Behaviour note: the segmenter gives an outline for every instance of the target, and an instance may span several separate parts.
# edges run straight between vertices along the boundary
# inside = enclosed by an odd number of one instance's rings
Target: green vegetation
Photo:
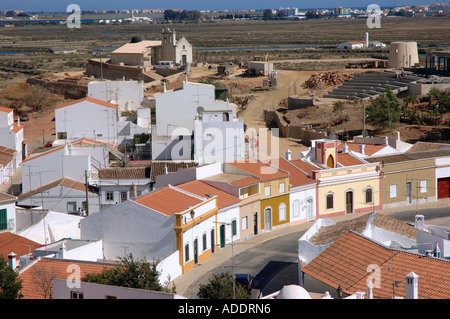
[[[380,129],[384,129],[388,128],[391,133],[393,128],[399,123],[402,106],[400,101],[392,91],[392,90],[389,86],[385,86],[385,93],[380,95],[366,108],[366,112],[368,116],[368,122],[373,125]]]
[[[134,259],[131,253],[124,257],[120,258],[121,263],[115,267],[111,268],[105,269],[100,273],[96,274],[88,274],[82,278],[82,281],[101,284],[149,290],[165,292],[175,293],[175,287],[170,289],[160,284],[159,280],[160,272],[156,269],[157,263],[155,262],[151,263],[143,259]]]
[[[213,274],[209,280],[207,284],[200,284],[199,290],[197,295],[201,299],[233,299],[233,279],[230,273]],[[242,286],[238,284],[235,284],[235,299],[250,299],[250,294],[246,292]]]
[[[22,281],[18,277],[18,273],[10,267],[4,257],[0,255],[0,299],[17,299],[19,292],[22,287]]]

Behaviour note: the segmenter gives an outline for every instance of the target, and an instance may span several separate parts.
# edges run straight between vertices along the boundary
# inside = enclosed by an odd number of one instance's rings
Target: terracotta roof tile
[[[81,279],[88,273],[99,273],[105,269],[111,268],[117,266],[112,264],[92,262],[71,260],[66,260],[50,258],[43,258],[29,265],[20,271],[19,277],[22,281],[22,288],[20,291],[24,296],[25,299],[38,299],[53,298],[53,290],[52,286],[53,284],[51,281],[51,287],[46,297],[44,292],[43,285],[53,278],[62,279],[69,279],[69,276],[73,274],[73,271],[68,271],[70,265],[75,265],[79,266]]]
[[[12,109],[7,107],[0,106],[0,112],[4,112],[9,113],[15,110]]]
[[[266,181],[283,178],[289,177],[288,173],[278,168],[273,166],[273,162],[270,162],[271,165],[262,162],[258,160],[250,159],[246,159],[242,161],[227,162],[227,164],[231,165],[261,179],[261,181]]]
[[[450,299],[450,262],[444,259],[429,257],[417,254],[388,248],[356,233],[349,231],[340,237],[306,266],[301,271],[334,288],[341,286],[346,294],[353,294],[358,291],[366,292],[367,288],[367,278],[373,273],[367,271],[368,267],[375,264],[379,266],[380,286],[373,288],[373,299],[392,299],[394,287],[394,296],[406,298],[405,277],[408,273],[413,272],[419,276],[419,299]],[[393,286],[393,279],[400,284]]]
[[[167,166],[167,171],[170,172],[176,172],[182,169],[192,168],[192,167],[196,166],[196,163],[192,161],[181,162],[173,161],[151,161],[150,166],[150,179],[151,181],[155,181],[156,177],[164,174],[165,167]]]
[[[84,98],[67,102],[61,104],[56,107],[55,106],[55,110],[83,102],[84,101],[86,101],[94,104],[111,108],[116,109],[117,109],[117,105],[112,103],[97,99],[90,97],[86,97]]]
[[[102,168],[98,169],[98,175],[100,179],[144,179],[150,177],[150,168],[142,166],[137,166],[133,167],[122,167]]]
[[[348,153],[339,153],[337,157],[337,159],[338,163],[344,166],[350,166],[366,164],[364,162]]]
[[[8,231],[0,232],[0,253],[7,261],[9,253],[13,252],[17,255],[16,258],[27,254],[32,253],[35,248],[39,248],[42,246],[38,243],[30,240],[26,238],[12,233]]]
[[[201,203],[206,199],[201,199],[193,194],[191,195],[187,193],[170,186],[165,187],[142,196],[135,199],[134,202],[161,213],[170,216],[174,214],[183,212],[189,208]]]
[[[37,188],[29,192],[23,193],[18,196],[19,201],[27,198],[34,195],[53,188],[59,186],[65,187],[70,189],[74,189],[82,191],[86,190],[85,184],[71,179],[64,177],[47,184]]]
[[[279,165],[280,169],[282,169],[285,171],[289,172],[289,181],[293,188],[294,187],[300,186],[302,185],[315,184],[318,182],[307,176],[309,175],[289,161],[283,158],[280,158]]]
[[[310,176],[314,175],[313,174],[312,172],[315,170],[316,170],[320,169],[312,164],[300,159],[296,159],[294,160],[290,160],[290,163],[294,165],[304,172]]]
[[[423,151],[436,150],[446,148],[450,148],[450,144],[444,143],[440,143],[424,142],[418,141],[410,148],[405,152],[407,153],[412,152]]]
[[[366,228],[367,224],[370,220],[370,216],[374,216],[371,221],[372,225],[398,234],[414,240],[417,238],[417,233],[419,230],[405,222],[399,220],[386,215],[375,212],[376,213],[369,213],[347,220],[338,222],[334,225],[321,227],[317,233],[310,239],[310,242],[315,245],[324,245],[333,242],[346,232],[351,230],[360,233]]]
[[[371,156],[377,152],[387,147],[386,145],[376,144],[361,143],[349,142],[345,142],[345,143],[350,151],[356,152],[360,153],[360,145],[364,145],[364,154],[367,155]],[[342,150],[344,146],[344,143],[340,143],[339,145],[338,143],[338,150]]]
[[[240,202],[239,198],[225,192],[207,184],[204,182],[196,180],[190,182],[179,185],[176,187],[200,196],[203,197],[207,197],[207,194],[214,195],[218,195],[217,202],[218,208],[222,208],[227,207],[234,204],[238,204]]]

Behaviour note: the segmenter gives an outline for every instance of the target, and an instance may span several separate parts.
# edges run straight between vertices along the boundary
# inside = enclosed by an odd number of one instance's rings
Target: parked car
[[[173,62],[171,61],[161,61],[157,62],[154,66],[154,69],[160,68],[161,69],[168,69],[173,68]]]
[[[234,274],[236,283],[241,285],[244,289],[246,292],[251,293],[252,289],[252,286],[253,278],[251,275],[247,274]]]
[[[24,113],[22,113],[21,115],[20,113],[19,119],[22,121],[28,121],[29,119],[29,118],[28,114]]]

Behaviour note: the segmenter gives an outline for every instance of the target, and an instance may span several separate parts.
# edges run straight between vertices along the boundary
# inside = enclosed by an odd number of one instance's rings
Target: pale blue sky
[[[0,0],[0,9],[15,9],[29,11],[65,12],[68,5],[72,3],[79,5],[82,10],[117,9],[159,9],[176,8],[188,10],[205,10],[209,9],[213,10],[230,9],[265,9],[270,8],[274,9],[282,7],[295,7],[300,9],[313,8],[332,8],[337,6],[350,7],[354,8],[359,7],[366,7],[370,4],[377,4],[382,7],[388,7],[404,5],[431,4],[435,1],[417,0],[318,0],[310,1],[302,0],[298,1],[292,0],[283,0],[279,1],[271,0],[200,0],[163,0],[155,1],[149,0],[145,1],[141,0],[70,0],[12,0]]]

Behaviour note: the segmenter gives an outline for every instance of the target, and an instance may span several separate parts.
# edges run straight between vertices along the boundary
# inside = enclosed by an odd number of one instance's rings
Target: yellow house
[[[289,173],[279,168],[277,164],[278,158],[274,158],[267,162],[263,162],[259,160],[251,159],[226,163],[227,171],[244,172],[250,174],[255,178],[259,179],[260,197],[260,227],[262,231],[269,231],[280,226],[289,225],[290,221],[289,202]]]
[[[436,200],[436,162],[431,153],[418,152],[368,158],[367,162],[376,162],[381,163],[382,174],[383,176],[382,180],[383,208],[387,208],[412,204],[428,201],[432,201]]]
[[[316,200],[317,218],[372,211],[381,208],[381,201],[382,197],[381,188],[381,173],[380,164],[376,162],[370,164],[364,160],[352,155],[344,145],[343,150],[338,150],[338,141],[326,140],[318,140],[314,141],[312,150],[309,155],[309,162],[318,168],[312,171],[312,178],[318,182],[316,193]]]

